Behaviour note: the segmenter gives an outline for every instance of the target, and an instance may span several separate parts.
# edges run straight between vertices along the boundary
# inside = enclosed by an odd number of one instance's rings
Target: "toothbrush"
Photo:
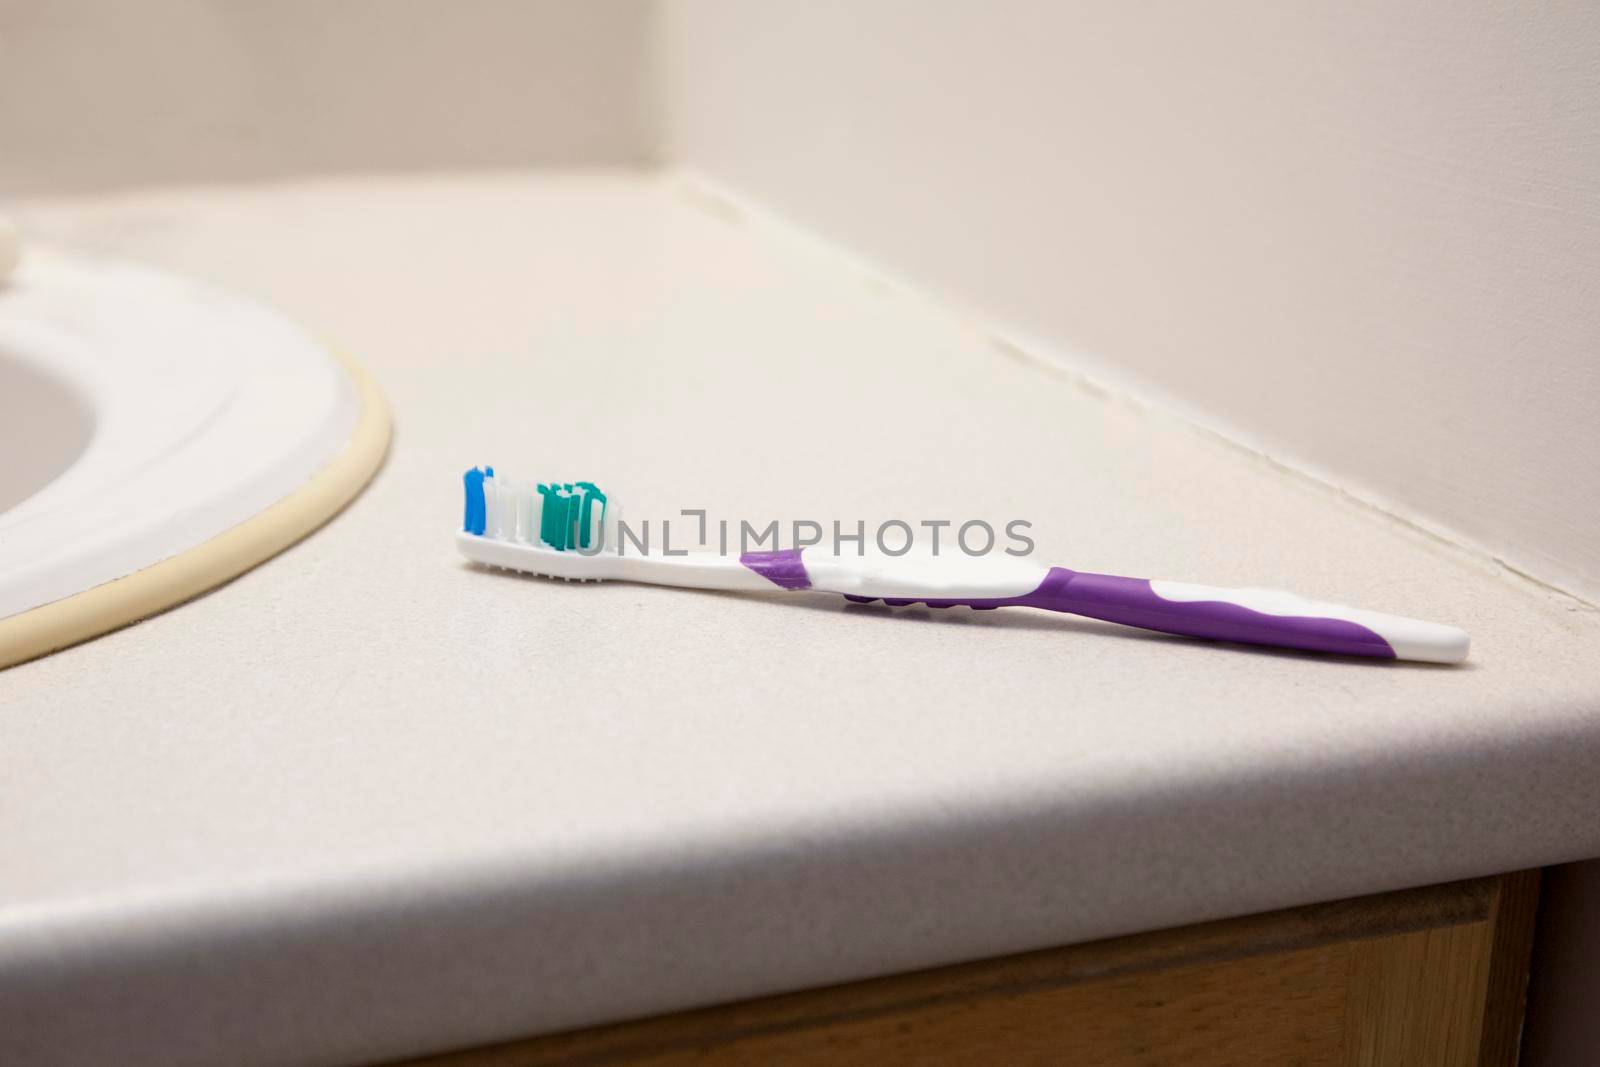
[[[534,483],[497,475],[491,467],[465,473],[465,518],[456,543],[463,556],[480,564],[572,580],[621,580],[672,586],[741,591],[808,590],[841,594],[851,601],[971,608],[1027,607],[1079,615],[1164,633],[1373,658],[1457,664],[1467,658],[1469,635],[1456,627],[1311,600],[1278,590],[1218,587],[1081,572],[1009,556],[835,554],[812,547],[744,553],[735,557],[706,552],[677,555],[627,554],[620,542],[617,505],[592,483]]]

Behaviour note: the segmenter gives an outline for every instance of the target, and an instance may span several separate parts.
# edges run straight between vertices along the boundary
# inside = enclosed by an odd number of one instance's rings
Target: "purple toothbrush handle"
[[[970,588],[995,588],[987,570],[975,584],[970,572],[944,571],[921,562],[899,572],[879,561],[867,572],[825,558],[819,586],[799,549],[745,554],[740,561],[779,587],[795,590],[817,588],[839,592],[857,603],[881,599],[894,606],[922,602],[934,607],[969,606],[974,608],[1027,607],[1069,613],[1170,634],[1381,659],[1399,659],[1456,664],[1467,658],[1469,636],[1457,627],[1315,601],[1274,590],[1213,587],[1082,572],[1054,566],[1031,592],[1001,597],[942,597],[889,593],[890,588],[916,592]]]
[[[1392,644],[1375,631],[1352,621],[1326,617],[1270,614],[1219,600],[1172,600],[1156,594],[1149,580],[1073,571],[1054,567],[1036,590],[1010,602],[1074,614],[1172,634],[1385,659],[1396,658]]]
[[[898,605],[920,602],[939,608],[964,605],[980,609],[1020,606],[1063,612],[1176,635],[1385,659],[1396,658],[1395,650],[1387,640],[1373,630],[1353,622],[1328,617],[1270,614],[1220,600],[1172,600],[1156,594],[1149,580],[1084,572],[1054,566],[1036,589],[1020,596],[986,599],[927,599],[883,598],[887,604]],[[850,596],[851,601],[864,602],[880,598]]]

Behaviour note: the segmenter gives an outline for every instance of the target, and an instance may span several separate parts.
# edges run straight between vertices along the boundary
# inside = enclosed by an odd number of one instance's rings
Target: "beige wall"
[[[1082,353],[1240,438],[1412,518],[1471,541],[1539,577],[1600,600],[1600,77],[1600,7],[1591,4],[1323,3],[914,2],[758,3],[669,0],[658,15],[668,154],[1059,350]]]
[[[1600,599],[1600,149],[1600,8],[1590,5],[1166,3],[663,0],[275,0],[0,0],[0,195],[338,170],[641,162],[650,152],[700,170],[976,308],[1013,333],[1158,397],[1248,443],[1594,601]]]
[[[639,161],[650,142],[646,85],[650,9],[646,0],[268,0],[0,0],[0,195],[163,182],[187,182],[325,171]]]

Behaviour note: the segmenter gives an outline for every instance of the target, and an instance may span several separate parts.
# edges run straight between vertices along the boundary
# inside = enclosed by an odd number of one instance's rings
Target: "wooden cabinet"
[[[1219,1064],[1379,1065],[1493,1067],[1515,1063],[1539,874],[1523,872],[1233,919],[907,974],[455,1053],[412,1062],[437,1067],[528,1067],[559,1063],[676,1065],[770,1064]]]

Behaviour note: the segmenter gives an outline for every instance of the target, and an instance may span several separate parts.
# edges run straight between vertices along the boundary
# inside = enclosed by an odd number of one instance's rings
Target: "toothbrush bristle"
[[[473,468],[465,472],[463,478],[465,494],[465,509],[463,529],[467,532],[478,535],[485,534],[485,506],[484,473],[481,468]]]
[[[551,548],[560,551],[604,546],[607,510],[611,508],[606,494],[591,482],[530,482],[507,473],[498,477],[492,467],[472,468],[463,474],[465,500],[463,531],[488,538]]]

